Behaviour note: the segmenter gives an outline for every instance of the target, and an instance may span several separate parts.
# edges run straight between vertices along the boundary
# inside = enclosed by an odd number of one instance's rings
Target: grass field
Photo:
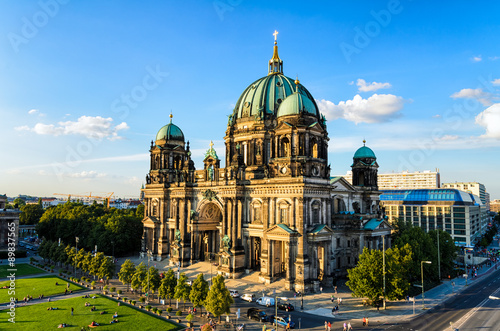
[[[30,295],[35,299],[41,294],[42,294],[46,297],[59,294],[63,294],[66,287],[67,281],[56,276],[49,275],[40,277],[17,279],[15,281],[15,296],[21,302],[25,296]],[[8,294],[10,281],[0,282],[0,303],[6,303],[10,301],[11,295]],[[73,292],[81,290],[86,288],[75,284],[71,283],[69,289],[73,291]],[[56,281],[59,285],[55,285]],[[5,286],[8,288],[1,288]]]
[[[9,315],[4,311],[0,311],[0,330],[55,330],[59,324],[65,323],[69,326],[64,329],[73,330],[78,330],[94,321],[102,325],[93,329],[102,330],[178,330],[182,328],[177,325],[170,323],[164,319],[160,319],[123,304],[117,307],[117,302],[99,295],[96,299],[77,297],[79,298],[66,299],[53,302],[45,302],[28,306],[18,307],[15,312],[15,323],[8,322]],[[110,324],[114,312],[118,313],[118,323]],[[91,312],[89,307],[85,307],[85,301],[96,307],[96,310]],[[57,310],[48,311],[47,307],[57,307]],[[74,307],[74,315],[71,317],[71,308]],[[102,310],[107,313],[101,315]]]
[[[18,269],[15,271],[16,277],[20,277],[30,275],[45,273],[45,271],[27,264],[18,264],[13,268],[12,268],[7,265],[0,265],[0,279],[6,278],[11,272],[9,271],[8,273],[7,269]]]

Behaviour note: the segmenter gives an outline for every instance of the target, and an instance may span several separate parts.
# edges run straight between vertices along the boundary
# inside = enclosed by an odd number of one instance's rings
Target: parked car
[[[294,310],[294,306],[290,303],[282,302],[283,303],[278,303],[277,308],[281,310],[289,311],[293,311]]]
[[[243,294],[240,298],[245,301],[251,302],[254,301],[255,297],[253,294],[252,294],[247,293]]]
[[[287,318],[280,316],[271,315],[269,319],[269,320],[273,325],[277,325],[277,329],[280,325],[280,327],[286,328],[288,323],[290,323],[290,328],[295,328],[295,323],[292,321],[289,322],[288,318]]]
[[[274,306],[275,302],[275,299],[271,297],[267,297],[265,296],[256,300],[256,303],[260,305],[266,306],[267,307]]]
[[[234,298],[239,297],[239,294],[237,290],[229,290],[230,294],[230,296]]]
[[[268,317],[266,313],[260,309],[256,308],[249,308],[247,312],[247,317],[250,319],[256,320],[262,322],[266,322],[268,319]]]

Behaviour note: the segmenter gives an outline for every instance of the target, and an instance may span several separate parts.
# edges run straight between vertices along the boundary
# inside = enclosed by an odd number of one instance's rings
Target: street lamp
[[[385,235],[382,235],[383,243],[383,294],[384,298],[383,303],[383,308],[385,311],[386,307],[386,281],[385,262]]]
[[[439,233],[439,226],[437,226],[437,241],[438,259],[438,271],[439,283],[441,282],[441,278],[440,261],[440,250]]]
[[[75,237],[76,247],[76,253],[77,255],[78,253],[78,247],[79,237]],[[76,278],[76,255],[75,256],[74,270],[74,274]]]
[[[425,296],[424,291],[424,284],[423,269],[423,265],[424,263],[428,264],[432,264],[432,262],[430,261],[421,261],[421,268],[422,286],[422,305],[423,305],[422,309],[425,309],[425,305],[424,300]]]

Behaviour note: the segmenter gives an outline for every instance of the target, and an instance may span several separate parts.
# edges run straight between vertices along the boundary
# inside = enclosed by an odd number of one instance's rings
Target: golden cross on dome
[[[214,144],[212,140],[211,143],[208,145],[210,145],[210,149],[213,149],[213,146]]]
[[[276,29],[273,34],[275,38],[275,45],[277,42],[277,38],[278,32]]]

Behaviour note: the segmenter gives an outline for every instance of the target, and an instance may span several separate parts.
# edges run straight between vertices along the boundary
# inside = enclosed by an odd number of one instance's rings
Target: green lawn
[[[164,319],[155,317],[123,304],[117,307],[117,302],[99,295],[96,299],[77,297],[79,298],[66,299],[53,302],[45,302],[28,306],[24,306],[16,308],[15,323],[8,322],[9,315],[4,311],[0,311],[0,330],[55,330],[59,324],[64,323],[68,324],[68,330],[79,330],[84,326],[88,326],[93,320],[102,326],[93,329],[100,330],[178,330],[182,328],[177,325],[170,323]],[[110,324],[114,312],[118,313],[118,323]],[[89,307],[85,307],[85,301],[96,307],[96,311],[91,312]],[[48,311],[46,307],[57,307],[57,310]],[[74,307],[74,315],[71,316],[71,307]],[[102,310],[107,313],[101,315]]]
[[[13,268],[9,267],[6,263],[6,265],[0,265],[0,279],[6,278],[6,277],[10,275],[11,271],[7,271],[7,269],[18,269],[14,272],[16,275],[16,277],[45,273],[45,271],[27,264],[18,264]]]
[[[22,301],[25,296],[30,295],[35,299],[41,294],[42,294],[46,297],[58,294],[63,294],[66,287],[67,281],[56,276],[49,275],[40,277],[17,279],[15,281],[15,295],[11,296],[17,297],[19,301]],[[9,289],[10,281],[0,282],[0,303],[6,303],[10,301]],[[69,290],[72,290],[73,292],[85,289],[84,287],[74,284],[70,282]],[[59,285],[55,285],[56,281]],[[1,288],[6,286],[9,288]]]

